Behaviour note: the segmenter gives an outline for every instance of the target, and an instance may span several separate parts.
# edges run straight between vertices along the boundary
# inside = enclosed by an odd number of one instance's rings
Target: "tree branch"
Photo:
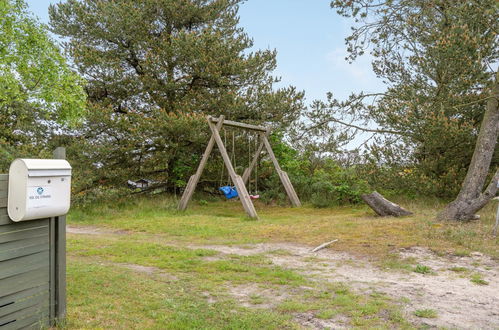
[[[366,132],[376,133],[383,134],[405,135],[407,135],[407,134],[403,132],[390,130],[384,129],[371,129],[358,126],[351,123],[347,123],[334,118],[331,118],[329,121],[335,122],[345,126],[357,129]]]
[[[301,139],[306,133],[307,132],[314,129],[319,128],[331,122],[335,122],[348,127],[357,129],[366,132],[374,133],[379,134],[391,134],[404,136],[408,136],[409,135],[403,132],[402,132],[384,129],[371,129],[363,127],[358,126],[351,123],[347,123],[334,118],[330,118],[310,127],[306,128],[302,134],[297,139]]]
[[[495,196],[498,190],[499,180],[499,168],[497,168],[495,173],[493,177],[485,190],[485,191],[482,192],[478,198],[475,203],[485,206],[486,203]]]
[[[463,107],[466,106],[471,105],[485,101],[491,98],[492,98],[496,97],[492,95],[478,100],[473,101],[468,103],[460,104],[453,106],[454,108],[458,110],[459,107]]]

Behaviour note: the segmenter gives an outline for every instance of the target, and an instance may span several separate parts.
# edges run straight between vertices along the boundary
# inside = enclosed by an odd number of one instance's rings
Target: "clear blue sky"
[[[344,59],[347,50],[343,42],[349,31],[350,21],[339,16],[329,6],[330,0],[248,0],[242,4],[239,12],[241,25],[254,41],[254,49],[276,49],[278,53],[276,75],[282,77],[283,85],[293,85],[306,92],[307,102],[317,99],[325,99],[325,94],[329,91],[342,98],[347,97],[351,92],[365,91],[372,92],[382,90],[382,85],[372,72],[369,58],[365,57],[357,60],[354,64],[348,64]],[[43,22],[48,23],[48,15],[47,11],[49,4],[61,2],[60,0],[27,0],[31,10]]]

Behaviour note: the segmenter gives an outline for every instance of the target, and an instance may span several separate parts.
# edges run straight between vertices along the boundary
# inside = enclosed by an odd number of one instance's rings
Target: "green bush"
[[[341,205],[361,203],[360,195],[370,190],[366,180],[362,179],[356,166],[346,168],[341,166],[335,161],[329,158],[321,159],[305,152],[301,154],[274,136],[272,143],[274,150],[283,170],[287,172],[300,199],[304,202],[309,202],[316,207],[328,207]],[[260,166],[259,172],[261,176],[259,185],[261,189],[259,193],[262,200],[268,203],[286,204],[286,194],[270,160],[263,160]]]
[[[310,201],[314,207],[326,207],[349,204],[356,204],[362,201],[360,195],[368,191],[368,186],[365,181],[357,177],[354,171],[349,169],[345,169],[336,165],[328,168],[317,170],[311,178],[311,190]]]

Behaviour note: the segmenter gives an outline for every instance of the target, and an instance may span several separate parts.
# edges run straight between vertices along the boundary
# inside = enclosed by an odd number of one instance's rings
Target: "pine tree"
[[[317,102],[310,116],[314,128],[325,128],[329,133],[348,130],[348,137],[360,130],[375,135],[369,151],[377,163],[412,167],[411,180],[417,182],[421,193],[431,193],[448,198],[456,195],[469,167],[491,89],[494,85],[494,69],[499,61],[498,16],[498,8],[495,0],[473,1],[429,0],[394,0],[342,1],[332,1],[331,5],[341,15],[352,18],[354,22],[351,35],[346,39],[348,53],[347,60],[352,61],[369,51],[374,58],[372,63],[373,71],[386,85],[386,90],[376,93],[365,93],[355,94],[345,101],[336,100],[331,94],[328,102]],[[492,159],[493,168],[499,164],[497,156]]]
[[[291,87],[276,90],[273,86],[278,80],[270,74],[276,65],[276,52],[271,50],[251,51],[253,42],[238,25],[238,0],[86,0],[80,1],[71,0],[54,5],[49,8],[52,31],[67,40],[66,48],[78,70],[88,80],[87,91],[93,108],[85,131],[82,135],[86,141],[100,148],[89,148],[93,158],[104,159],[102,168],[108,168],[106,176],[124,180],[118,169],[129,171],[131,176],[152,175],[171,185],[182,184],[202,153],[207,131],[202,121],[205,115],[225,115],[227,119],[264,123],[284,128],[299,116],[302,106],[302,94]],[[110,174],[111,168],[119,171]]]

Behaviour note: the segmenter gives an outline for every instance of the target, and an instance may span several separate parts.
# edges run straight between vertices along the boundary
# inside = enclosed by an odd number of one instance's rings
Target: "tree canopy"
[[[70,69],[65,59],[54,42],[48,35],[46,27],[27,13],[25,1],[19,0],[0,1],[0,142],[2,153],[2,161],[1,166],[5,167],[14,157],[23,153],[23,148],[34,145],[36,141],[45,140],[51,133],[55,127],[55,123],[63,124],[76,122],[85,112],[86,95],[83,88],[84,81]]]
[[[110,105],[116,113],[127,113],[131,111],[150,112],[156,108],[175,113],[225,113],[228,117],[240,119],[289,122],[295,118],[300,108],[299,96],[292,87],[272,92],[272,86],[277,79],[268,74],[275,68],[275,51],[268,50],[251,52],[252,41],[238,25],[237,11],[239,0],[158,1],[154,0],[120,1],[71,0],[50,7],[51,24],[54,32],[68,39],[67,48],[79,70],[90,81],[87,89],[91,100],[106,106]]]
[[[312,127],[329,133],[348,130],[350,137],[358,131],[366,131],[374,136],[375,143],[370,144],[370,157],[379,164],[415,164],[412,177],[440,196],[451,196],[456,193],[469,165],[490,89],[494,81],[494,68],[499,58],[499,47],[497,33],[499,27],[498,8],[494,0],[478,1],[421,0],[413,1],[404,0],[390,1],[369,0],[365,1],[332,1],[331,5],[340,15],[353,18],[354,22],[351,35],[345,40],[349,54],[346,60],[353,61],[367,51],[374,57],[372,64],[374,73],[386,83],[386,91],[355,94],[345,101],[338,100],[331,94],[328,102],[316,102],[311,112]],[[494,163],[499,164],[496,156]]]
[[[325,100],[316,100],[305,112],[304,93],[291,86],[282,86],[273,74],[276,64],[276,50],[254,50],[252,40],[239,25],[238,9],[243,0],[69,0],[49,6],[50,30],[59,36],[65,51],[63,55],[47,34],[47,28],[29,15],[23,0],[8,0],[0,3],[0,81],[3,87],[0,91],[0,139],[3,167],[16,155],[35,155],[56,145],[65,145],[74,164],[76,196],[86,196],[85,191],[113,194],[114,188],[125,187],[129,179],[146,178],[169,191],[181,190],[197,166],[209,138],[206,116],[224,115],[226,119],[270,126],[274,133],[270,138],[277,156],[292,178],[300,194],[317,206],[360,202],[361,193],[374,189],[387,194],[428,195],[447,198],[455,197],[464,181],[457,204],[464,205],[473,199],[478,209],[496,192],[491,184],[484,188],[499,163],[497,141],[497,81],[493,78],[499,61],[498,6],[494,0],[468,1],[434,0],[372,0],[332,1],[331,5],[339,14],[352,19],[352,33],[346,40],[349,61],[354,65],[357,58],[367,52],[371,52],[373,72],[386,83],[382,91],[364,91],[339,101],[331,92]],[[221,133],[240,171],[258,142],[252,135],[226,128]],[[222,161],[213,156],[200,183],[206,191],[213,192],[223,180]],[[277,178],[270,173],[270,160],[263,158],[259,187],[266,187],[261,199],[281,199],[281,191],[273,188]],[[354,150],[341,150],[344,145],[358,136],[360,131],[367,134],[364,142]],[[447,214],[469,219],[475,213],[461,206]]]
[[[123,171],[129,176],[151,176],[171,186],[184,182],[202,153],[208,133],[204,120],[205,115],[224,115],[228,119],[262,123],[285,129],[301,114],[303,93],[297,92],[294,87],[274,88],[278,79],[270,74],[276,66],[276,52],[272,50],[251,50],[253,42],[238,25],[238,0],[126,0],[122,1],[70,0],[53,6],[49,9],[52,31],[66,40],[66,49],[79,71],[88,80],[87,91],[92,107],[85,130],[80,134],[94,160],[98,158],[108,171],[104,176],[108,180],[123,180]]]

